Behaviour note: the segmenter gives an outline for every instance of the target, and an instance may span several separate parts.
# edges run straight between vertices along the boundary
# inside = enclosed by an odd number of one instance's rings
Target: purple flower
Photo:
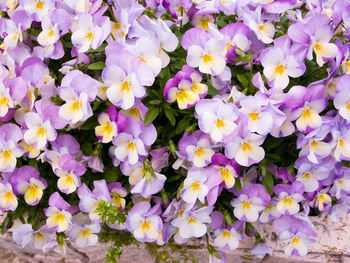
[[[291,184],[292,185],[283,184],[279,184],[274,186],[273,188],[273,192],[277,195],[278,195],[278,202],[276,207],[278,211],[282,214],[288,213],[286,214],[294,215],[298,213],[300,209],[300,207],[298,203],[304,199],[305,198],[301,195],[304,193],[304,185],[300,181],[296,181]]]
[[[89,246],[93,246],[97,243],[98,239],[98,237],[96,234],[100,232],[100,225],[99,223],[90,224],[90,225],[86,224],[82,225],[78,224],[74,224],[71,228],[69,234],[69,239],[75,243],[79,248],[85,248]]]
[[[58,232],[62,232],[68,229],[72,222],[72,213],[74,213],[77,211],[77,207],[73,206],[71,206],[60,196],[58,192],[55,192],[50,196],[49,201],[49,207],[45,209],[44,210],[47,217],[46,224],[49,228],[54,228]]]
[[[37,205],[41,199],[43,194],[43,190],[48,186],[45,180],[39,177],[39,171],[35,168],[31,166],[23,166],[16,169],[12,174],[10,179],[11,183],[14,187],[15,194],[24,194],[24,199],[26,203],[32,206]]]
[[[258,220],[259,214],[270,202],[271,198],[264,186],[259,184],[251,184],[250,186],[244,187],[238,197],[238,198],[231,200],[231,204],[234,208],[234,215],[240,220],[250,222],[254,222]]]

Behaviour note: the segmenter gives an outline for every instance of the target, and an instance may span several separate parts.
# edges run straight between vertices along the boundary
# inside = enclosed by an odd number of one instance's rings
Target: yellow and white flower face
[[[297,214],[298,213],[300,208],[298,203],[294,198],[292,195],[288,195],[286,194],[284,195],[286,196],[279,200],[276,207],[278,211],[282,214],[283,214],[286,212],[287,212],[291,215]]]
[[[49,207],[46,212],[46,213],[48,217],[46,221],[47,226],[51,228],[57,228],[57,232],[62,232],[68,229],[69,225],[71,222],[71,214],[66,211],[62,210],[62,211],[54,207]]]
[[[43,194],[43,190],[46,188],[42,181],[34,177],[33,177],[27,182],[21,183],[18,188],[18,191],[22,194],[24,194],[24,198],[27,204],[32,205],[36,205],[41,199]]]
[[[107,143],[111,141],[117,134],[117,127],[116,123],[111,121],[109,115],[106,113],[101,113],[98,117],[98,121],[100,125],[95,128],[95,133],[97,137],[102,138],[102,143]]]
[[[11,184],[8,183],[4,184],[0,183],[0,207],[1,209],[6,211],[9,210],[14,211],[17,207],[18,203],[16,195],[14,195]]]

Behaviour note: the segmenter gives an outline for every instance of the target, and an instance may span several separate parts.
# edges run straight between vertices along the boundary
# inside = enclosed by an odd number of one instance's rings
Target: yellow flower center
[[[224,127],[224,122],[220,119],[219,118],[216,122],[216,125],[219,130],[221,128]]]
[[[4,96],[0,98],[0,105],[6,106],[9,100],[6,96]]]
[[[322,46],[320,44],[316,44],[315,43],[314,48],[316,52],[320,52],[322,50]]]
[[[313,148],[317,146],[318,146],[318,142],[314,140],[310,143],[311,148]]]
[[[291,242],[293,244],[298,244],[299,243],[299,239],[296,237],[294,237]]]
[[[2,154],[2,158],[6,159],[10,159],[11,157],[11,151],[9,150],[4,150]]]
[[[259,116],[260,115],[256,112],[252,112],[254,113],[250,113],[249,116],[253,121],[257,120]]]
[[[241,147],[243,151],[248,151],[252,150],[252,149],[251,145],[247,142],[243,142],[241,146]]]
[[[193,190],[194,191],[198,191],[200,188],[200,184],[197,182],[196,182],[191,185],[191,186]]]
[[[44,7],[44,6],[43,2],[39,1],[37,2],[35,7],[38,9],[42,10]]]
[[[53,37],[55,35],[55,31],[52,29],[50,30],[48,35],[50,36],[48,37]]]
[[[285,67],[283,65],[279,65],[279,66],[275,68],[275,74],[277,74],[282,75],[284,73]]]
[[[204,150],[200,148],[198,149],[197,149],[195,153],[196,153],[196,155],[200,157],[201,156],[204,154]]]
[[[44,127],[40,127],[37,131],[37,134],[42,137],[45,136],[46,132],[46,129]]]
[[[229,231],[228,230],[224,230],[222,234],[224,238],[230,238],[231,235]]]
[[[87,229],[83,229],[81,233],[81,234],[83,237],[87,237],[90,236],[90,231]]]
[[[92,32],[90,32],[86,34],[86,38],[90,41],[92,41],[92,40],[94,36]]]
[[[310,177],[310,173],[309,172],[305,172],[303,175],[303,178],[309,179]]]
[[[129,92],[130,90],[130,83],[128,81],[124,81],[121,86],[121,91],[124,91]]]
[[[338,142],[339,146],[342,147],[344,146],[344,141],[341,139],[339,139]]]
[[[209,54],[204,54],[202,57],[203,60],[205,64],[206,64],[210,63],[213,59]]]
[[[248,211],[251,207],[251,205],[249,201],[245,201],[243,204],[242,208],[244,209],[248,209]]]
[[[149,222],[145,220],[142,225],[141,227],[143,230],[147,230],[151,229],[150,223]]]
[[[74,111],[79,111],[82,106],[82,103],[79,101],[77,100],[73,102],[71,106],[71,109]]]
[[[292,199],[290,197],[286,197],[286,199],[285,197],[283,201],[285,205],[291,205],[292,203]]]
[[[302,118],[305,119],[309,119],[311,116],[311,110],[308,108],[307,108],[303,110],[302,113]]]
[[[195,223],[196,223],[196,219],[192,218],[191,217],[188,221],[188,224]]]
[[[127,149],[130,150],[135,150],[135,143],[133,142],[129,142],[127,146]]]

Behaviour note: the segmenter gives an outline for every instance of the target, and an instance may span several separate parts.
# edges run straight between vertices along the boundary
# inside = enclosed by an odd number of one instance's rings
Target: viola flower
[[[181,196],[184,201],[188,203],[195,203],[197,199],[201,201],[199,202],[205,203],[205,198],[209,191],[208,186],[204,183],[207,181],[207,177],[205,173],[202,173],[202,171],[198,169],[190,169],[184,182],[183,190],[181,192]]]
[[[206,166],[211,160],[211,159],[215,152],[216,151],[212,150],[211,145],[209,140],[205,138],[198,140],[197,145],[188,145],[186,148],[187,157],[188,161],[189,161],[193,162],[194,166],[200,168]]]
[[[140,202],[134,206],[129,212],[127,217],[126,224],[128,231],[132,232],[134,236],[138,241],[143,242],[151,242],[156,241],[158,237],[158,233],[162,231],[163,223],[161,219],[157,213],[157,205],[150,209],[150,204],[147,202]]]
[[[271,199],[270,195],[268,193],[263,185],[257,184],[252,184],[243,188],[240,194],[237,199],[232,199],[231,204],[234,208],[234,215],[240,220],[248,222],[254,222],[258,220],[259,214],[269,203]]]
[[[313,192],[317,190],[319,186],[319,181],[320,181],[328,177],[330,169],[327,167],[320,165],[315,166],[309,163],[302,163],[298,168],[297,181],[298,181],[302,182],[304,186],[305,192]]]
[[[329,192],[337,198],[339,199],[341,196],[350,192],[350,176],[349,176],[345,173],[349,170],[348,169],[343,168],[340,173],[338,177],[334,179],[333,185],[330,190]]]
[[[85,248],[89,246],[93,246],[97,243],[98,239],[97,233],[101,232],[100,231],[100,224],[98,223],[88,225],[86,224],[83,225],[75,224],[71,227],[69,234],[69,239],[75,243],[79,248]]]
[[[57,232],[63,232],[67,230],[71,224],[72,222],[72,213],[74,213],[77,211],[77,207],[71,206],[60,196],[58,192],[55,192],[50,196],[49,201],[49,207],[45,209],[44,210],[47,217],[46,224],[49,228],[55,228]]]
[[[350,160],[350,130],[346,129],[343,129],[339,131],[337,130],[335,130],[332,134],[336,143],[335,149],[333,154],[335,159],[338,161],[345,160]],[[341,133],[342,131],[342,135]]]
[[[164,88],[164,95],[167,102],[171,103],[176,101],[180,110],[192,107],[199,99],[199,97],[192,89],[193,85],[192,80],[189,76],[180,71],[175,75],[175,77],[168,80]]]
[[[104,82],[108,87],[107,92],[107,97],[114,105],[119,106],[124,110],[129,109],[135,104],[135,98],[142,98],[145,94],[145,90],[144,86],[149,86],[153,84],[154,80],[154,76],[151,70],[138,58],[126,50],[121,50],[115,51],[111,48],[110,54],[106,51],[107,56],[106,67],[102,73],[102,78]],[[124,61],[127,63],[122,63],[119,61]]]
[[[9,108],[13,108],[15,106],[14,101],[11,96],[10,94],[10,90],[6,86],[5,87],[1,81],[0,84],[0,117],[3,117],[8,113],[9,109]]]
[[[250,166],[251,164],[260,162],[264,158],[265,154],[264,149],[260,146],[264,141],[266,137],[248,132],[239,131],[239,134],[226,144],[225,151],[225,156],[229,158],[234,158],[237,163],[243,166]]]
[[[53,45],[59,40],[60,36],[57,23],[52,24],[50,20],[47,17],[42,20],[41,25],[43,30],[42,31],[38,36],[38,43],[42,46],[46,48],[50,48],[51,46],[53,49]]]
[[[38,230],[34,231],[31,224],[22,224],[20,225],[14,229],[12,237],[15,243],[22,246],[23,248],[28,247],[33,245],[36,249],[43,249],[46,244],[52,241],[56,240],[56,234],[54,230],[52,229],[48,229],[46,225],[42,226]]]
[[[129,164],[136,164],[139,159],[139,155],[144,156],[148,155],[144,145],[144,144],[141,139],[137,138],[134,138],[131,134],[125,133],[121,133],[113,140],[113,144],[117,146],[114,153],[118,160],[122,161],[126,161],[126,159]]]
[[[10,172],[14,170],[16,166],[17,160],[16,158],[20,157],[23,153],[23,149],[17,142],[23,138],[22,132],[20,128],[16,125],[9,123],[1,126],[0,129],[0,172]]]
[[[277,210],[276,205],[278,204],[274,201],[271,201],[269,205],[267,205],[261,213],[259,219],[260,222],[262,223],[266,223],[271,221],[279,217],[280,217],[281,213]]]
[[[254,96],[246,96],[240,100],[240,106],[241,104],[240,112],[244,113],[248,118],[248,122],[247,127],[251,133],[256,132],[261,135],[266,135],[270,132],[273,127],[273,121],[274,123],[273,117],[270,112],[265,109],[266,102]]]
[[[339,115],[345,119],[349,122],[350,122],[350,96],[348,91],[347,90],[343,90],[336,95],[334,99],[334,105],[337,110],[338,108],[339,114]]]
[[[3,211],[15,211],[17,207],[18,203],[17,197],[16,196],[13,192],[13,188],[11,184],[7,182],[5,183],[0,183],[0,209]]]
[[[276,31],[274,26],[271,22],[262,20],[262,6],[258,6],[255,11],[249,11],[248,9],[244,10],[243,16],[243,20],[246,25],[255,33],[256,37],[264,43],[267,44],[273,42],[273,37]]]
[[[332,206],[332,199],[328,192],[329,189],[325,189],[317,193],[312,201],[312,206],[317,208],[321,211],[324,211],[331,206]]]
[[[288,36],[294,41],[298,43],[304,44],[307,48],[307,59],[312,60],[313,51],[315,52],[317,64],[322,67],[325,61],[335,57],[338,51],[338,47],[334,43],[329,43],[333,35],[333,27],[329,23],[330,19],[326,15],[322,14],[315,14],[310,16],[302,22],[298,22],[292,25],[288,29]]]
[[[238,22],[236,23],[231,23],[220,29],[220,32],[223,36],[223,41],[224,39],[226,45],[224,53],[226,54],[226,59],[230,62],[234,63],[234,59],[239,56],[235,50],[239,49],[244,52],[248,51],[248,50],[250,46],[251,42],[248,38],[249,36],[249,29],[245,24]]]
[[[324,140],[328,134],[329,129],[325,126],[321,126],[320,128],[311,132],[307,136],[302,135],[302,134],[298,136],[297,144],[297,148],[302,148],[299,154],[300,157],[305,156],[313,163],[318,164],[320,160],[325,158],[325,157],[329,156],[334,146],[333,142],[324,142]]]
[[[78,19],[78,26],[76,30],[72,33],[72,41],[73,45],[77,47],[79,53],[83,53],[89,50],[90,47],[94,49],[95,49],[99,46],[103,34],[102,29],[98,26],[94,24],[93,18],[90,14],[86,13],[80,13]]]
[[[309,237],[315,237],[316,233],[312,230],[310,226],[294,217],[289,215],[284,215],[274,221],[274,228],[276,232],[280,233],[280,240],[289,244],[285,248],[285,253],[289,256],[295,255],[298,256],[305,256],[308,250],[306,245],[316,242],[314,239]]]
[[[79,204],[79,208],[81,212],[89,213],[89,218],[94,222],[102,222],[101,217],[96,211],[98,207],[98,202],[101,200],[108,201],[112,201],[107,185],[105,181],[106,180],[101,180],[97,181],[94,181],[94,190],[92,191],[84,184],[81,185],[78,189],[77,193],[80,200]]]
[[[8,48],[13,48],[17,46],[18,42],[22,42],[23,40],[23,35],[21,30],[20,25],[16,25],[12,20],[8,19],[6,19],[6,37],[5,37],[3,42],[7,49]]]
[[[228,189],[233,187],[235,184],[236,179],[238,176],[238,171],[240,167],[233,159],[229,159],[224,156],[223,154],[219,153],[215,153],[212,157],[212,164],[214,168],[218,169],[221,175],[221,183],[222,181],[224,187]]]
[[[278,202],[276,207],[278,211],[282,214],[289,213],[287,214],[293,215],[298,213],[300,209],[300,207],[298,203],[304,199],[305,198],[301,195],[304,193],[304,186],[301,182],[297,181],[296,181],[289,185],[279,184],[274,186],[273,188],[273,192],[277,195],[278,195]]]
[[[40,150],[44,149],[47,143],[47,141],[53,141],[56,139],[57,135],[56,131],[52,126],[50,120],[46,120],[44,121],[39,115],[39,114],[33,112],[29,112],[24,115],[24,121],[28,129],[24,134],[24,141],[28,144],[35,147],[36,149],[40,149]]]
[[[203,48],[201,46],[195,45],[191,46],[188,50],[186,61],[189,66],[194,67],[199,67],[199,72],[210,74],[214,76],[219,74],[223,72],[226,65],[225,59],[223,55],[222,56],[224,49],[225,45],[223,41],[214,39],[210,39]]]
[[[196,108],[196,116],[197,114],[199,128],[204,132],[210,134],[211,139],[215,142],[219,142],[223,141],[225,136],[232,134],[235,130],[237,126],[235,122],[238,116],[238,109],[234,104],[230,103],[225,103],[219,99],[202,99],[197,103]]]
[[[111,141],[116,136],[118,131],[116,123],[112,121],[107,113],[100,113],[97,119],[100,125],[95,127],[95,133],[98,138],[99,136],[100,141],[103,143],[107,143]]]
[[[92,111],[91,107],[89,103],[95,100],[98,90],[98,84],[94,79],[78,70],[74,70],[69,72],[62,80],[61,84],[62,86],[58,88],[59,95],[66,103],[60,107],[59,112],[59,116],[64,119],[71,124],[75,124],[80,121],[84,121],[92,115]]]
[[[286,38],[282,37],[284,39],[277,39],[275,42],[275,46],[267,49],[263,50],[260,57],[261,63],[264,68],[263,72],[267,79],[271,84],[272,87],[278,89],[284,89],[288,86],[289,82],[289,77],[297,78],[301,76],[305,72],[306,68],[302,61],[299,61],[293,53],[291,53],[290,39],[287,36]],[[279,45],[278,41],[281,42],[288,42],[283,45],[281,44]]]
[[[304,106],[298,108],[294,110],[293,110],[292,114],[296,120],[296,127],[301,131],[306,133],[311,131],[320,127],[322,123],[322,119],[319,114],[321,112],[326,108],[327,104],[327,102],[323,99],[317,99],[319,100],[310,101],[306,101],[304,105]]]
[[[41,199],[43,194],[43,190],[47,187],[47,182],[43,179],[39,177],[39,171],[35,168],[31,166],[23,166],[16,169],[12,174],[10,180],[12,185],[14,185],[15,194],[24,194],[24,199],[26,203],[32,206],[37,205]]]
[[[114,182],[116,183],[111,183],[107,185],[111,196],[112,200],[117,207],[122,210],[123,209],[125,208],[125,201],[124,196],[125,198],[127,194],[127,190],[123,187],[121,185],[119,182]]]
[[[55,5],[53,1],[49,0],[24,0],[23,3],[23,7],[26,12],[30,15],[32,15],[39,21],[41,21],[49,12],[55,8]]]
[[[207,231],[207,225],[205,224],[210,224],[212,221],[209,215],[210,215],[214,207],[206,206],[192,212],[190,211],[183,213],[183,215],[178,217],[171,222],[172,225],[178,228],[179,228],[179,235],[183,238],[200,237],[204,235]]]
[[[237,232],[235,228],[233,227],[230,229],[225,229],[227,228],[219,229],[215,230],[214,234],[215,236],[214,240],[214,244],[217,248],[224,249],[233,250],[237,248],[238,248],[240,239],[241,240],[243,240],[243,235]]]
[[[151,197],[152,195],[157,193],[161,191],[163,189],[165,181],[166,181],[166,177],[162,174],[155,172],[154,173],[150,175],[150,182],[146,173],[152,173],[150,172],[152,171],[147,171],[145,172],[143,169],[142,174],[140,180],[135,185],[130,192],[133,194],[135,194],[139,193],[142,197],[147,198]]]
[[[58,168],[55,172],[56,174],[59,178],[57,182],[57,185],[60,191],[66,194],[69,194],[75,192],[75,191],[80,185],[80,181],[79,177],[83,175],[86,171],[86,167],[79,162],[74,160],[68,160],[62,164],[62,167]]]

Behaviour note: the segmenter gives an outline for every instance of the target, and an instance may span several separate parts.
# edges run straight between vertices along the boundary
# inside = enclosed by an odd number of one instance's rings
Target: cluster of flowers
[[[217,249],[236,249],[244,233],[254,237],[258,225],[271,222],[285,246],[286,255],[307,255],[307,244],[314,242],[316,237],[309,215],[318,211],[325,212],[334,220],[346,215],[350,209],[350,91],[349,0],[192,0],[105,0],[1,0],[0,37],[0,173],[0,210],[14,218],[17,211],[45,211],[45,217],[38,223],[32,215],[13,231],[13,239],[17,244],[65,253],[68,241],[82,247],[95,245],[103,222],[111,229],[129,231],[137,241],[162,245],[172,240],[181,245],[192,238],[207,237]],[[110,203],[126,216],[126,222],[105,222],[98,211],[101,201]],[[272,251],[268,243],[259,243],[252,252],[260,257]],[[89,223],[81,224],[73,216],[82,213],[89,216]],[[224,252],[216,252],[215,261],[225,262]]]

